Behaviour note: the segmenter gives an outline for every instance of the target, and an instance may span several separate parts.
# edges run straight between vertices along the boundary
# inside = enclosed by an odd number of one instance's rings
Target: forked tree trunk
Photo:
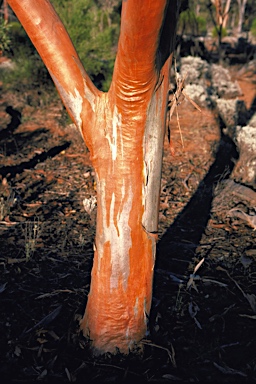
[[[82,134],[91,154],[91,161],[96,173],[97,183],[97,223],[94,260],[90,291],[85,314],[81,322],[81,328],[86,336],[90,338],[97,353],[120,351],[126,353],[136,347],[145,334],[151,305],[152,285],[157,235],[162,156],[169,85],[169,74],[176,29],[178,0],[123,0],[121,22],[121,29],[116,60],[111,87],[107,93],[103,93],[96,89],[87,75],[63,26],[48,0],[8,0],[20,20],[45,63],[53,79],[62,99],[72,118]]]
[[[213,2],[215,6],[216,10],[216,23],[218,27],[222,26],[222,28],[226,28],[230,8],[231,0],[224,0],[226,1],[218,0],[214,0]]]

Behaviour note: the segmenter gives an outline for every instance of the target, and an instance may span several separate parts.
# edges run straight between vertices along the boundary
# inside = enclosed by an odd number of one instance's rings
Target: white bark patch
[[[142,204],[144,208],[144,211],[143,216],[145,212],[146,199],[147,193],[148,175],[148,169],[147,164],[144,160],[143,163],[143,168],[142,173],[143,177],[142,190]]]
[[[74,118],[76,124],[81,133],[82,133],[82,120],[81,116],[82,110],[83,99],[82,97],[76,88],[75,87],[74,93],[75,91],[75,97],[70,91],[67,95],[66,93],[68,100],[68,106],[72,112],[72,114]]]
[[[65,105],[69,111],[70,111],[73,118],[77,127],[81,133],[82,135],[82,120],[81,116],[83,103],[83,97],[75,87],[73,95],[71,92],[66,92],[65,90],[54,75],[49,71],[54,82],[62,98]]]
[[[108,140],[110,148],[112,155],[112,160],[115,161],[117,157],[117,150],[118,142],[117,144],[118,136],[118,128],[122,127],[121,126],[121,114],[119,114],[116,106],[115,105],[114,110],[112,124],[112,132],[108,133],[107,133],[106,137]],[[123,150],[123,146],[121,141],[121,150],[122,152]],[[122,135],[120,135],[121,140],[122,140]]]
[[[87,88],[85,78],[84,80],[84,86],[85,96],[88,101],[90,104],[90,105],[92,109],[94,113],[95,111],[95,95]]]
[[[39,26],[42,22],[42,18],[36,14],[36,11],[35,14],[33,16],[33,23],[35,23],[35,25]],[[31,7],[29,11],[27,11],[31,14],[29,15],[32,16],[31,13]]]
[[[111,288],[118,288],[118,281],[121,273],[124,283],[124,288],[126,288],[128,278],[129,274],[129,251],[132,245],[131,236],[131,230],[128,224],[128,222],[132,206],[132,191],[130,186],[128,193],[128,199],[124,202],[122,210],[118,212],[117,219],[117,229],[114,220],[114,216],[115,196],[113,193],[112,198],[110,212],[110,220],[109,235],[111,239],[111,250],[112,272],[110,283]],[[124,188],[122,194],[124,199]]]
[[[128,223],[132,205],[133,195],[131,185],[127,191],[123,185],[122,189],[122,198],[117,215],[115,218],[116,197],[114,193],[112,195],[109,216],[109,223],[107,223],[107,214],[105,200],[105,179],[101,183],[101,198],[103,221],[104,235],[104,243],[109,242],[110,246],[112,270],[110,281],[110,288],[113,289],[117,288],[120,277],[123,282],[124,289],[126,289],[130,270],[129,263],[129,251],[132,245],[131,234],[131,229]],[[100,245],[101,251],[101,258],[103,254],[103,244]],[[98,251],[99,253],[99,246]]]
[[[136,318],[138,315],[138,307],[139,301],[137,297],[136,300],[134,308],[134,317]]]

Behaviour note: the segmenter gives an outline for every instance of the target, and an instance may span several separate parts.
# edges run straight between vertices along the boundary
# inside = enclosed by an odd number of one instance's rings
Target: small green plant
[[[197,16],[191,9],[187,9],[180,14],[178,26],[178,33],[182,34],[202,35],[206,35],[207,31],[207,24],[206,19],[202,16]]]
[[[212,31],[212,35],[214,39],[215,38],[219,37],[220,32],[220,28],[219,26],[215,26]],[[226,28],[223,28],[222,26],[221,33],[221,38],[225,37],[226,35],[227,37],[227,32]]]
[[[1,17],[0,22],[0,51],[3,52],[7,51],[10,49],[11,41],[9,31],[9,26],[6,21],[4,21]]]
[[[185,32],[185,34],[191,34],[195,35],[196,33],[197,28],[196,17],[195,13],[191,10],[189,9],[184,10],[186,11],[181,12],[179,19],[178,26],[178,31],[182,36]]]
[[[40,236],[41,230],[41,223],[40,223],[38,218],[35,218],[34,221],[29,221],[25,223],[24,233],[25,239],[25,253],[26,261],[29,261],[33,255],[35,251],[38,240]]]
[[[205,18],[201,16],[197,16],[196,19],[197,27],[199,36],[200,35],[201,35],[205,36],[207,33],[207,23]]]

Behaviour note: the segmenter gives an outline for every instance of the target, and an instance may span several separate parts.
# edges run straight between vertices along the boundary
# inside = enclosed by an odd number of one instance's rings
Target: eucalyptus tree
[[[123,353],[127,353],[137,347],[147,331],[147,321],[151,307],[153,275],[158,227],[159,200],[163,146],[166,122],[171,61],[174,48],[178,10],[178,0],[123,0],[122,5],[120,33],[112,80],[108,93],[99,91],[89,77],[83,66],[64,26],[49,0],[9,0],[10,5],[30,37],[45,64],[70,115],[83,137],[86,144],[90,151],[92,164],[95,170],[97,182],[97,222],[94,258],[90,291],[84,316],[80,324],[84,334],[89,337],[97,353],[114,353],[118,350]]]

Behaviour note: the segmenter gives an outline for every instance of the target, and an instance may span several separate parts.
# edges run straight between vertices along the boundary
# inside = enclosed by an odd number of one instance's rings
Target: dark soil
[[[256,231],[245,221],[228,217],[229,210],[238,207],[251,215],[256,207],[228,188],[234,163],[238,157],[234,144],[222,135],[215,111],[203,110],[201,114],[185,99],[178,108],[183,147],[176,119],[171,122],[171,144],[166,138],[163,165],[159,234],[152,309],[149,321],[149,333],[143,342],[145,351],[141,354],[92,357],[89,344],[79,332],[79,321],[83,313],[89,288],[95,230],[95,211],[89,217],[83,206],[83,200],[96,195],[94,175],[88,153],[78,132],[65,121],[65,113],[59,101],[45,104],[43,97],[34,90],[21,93],[2,93],[0,99],[0,266],[1,270],[0,281],[0,381],[13,383],[50,382],[116,383],[133,382],[188,382],[243,383],[256,382]],[[239,80],[244,92],[247,109],[251,108],[255,94],[255,79],[244,73]]]

